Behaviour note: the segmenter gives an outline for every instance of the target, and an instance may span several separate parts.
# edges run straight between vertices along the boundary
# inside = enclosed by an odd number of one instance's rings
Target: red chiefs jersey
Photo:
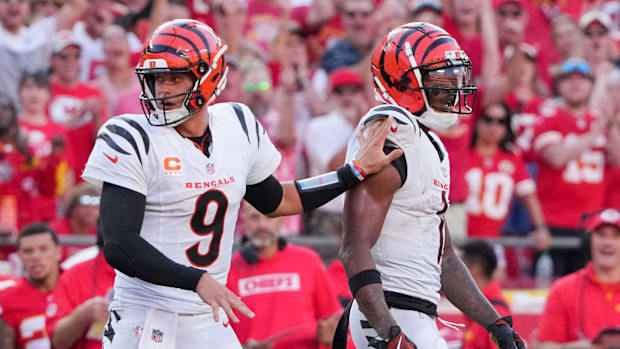
[[[18,152],[14,143],[0,144],[0,222],[11,227],[18,231],[27,224],[37,221],[48,221],[55,217],[55,212],[42,203],[49,198],[54,197],[55,189],[55,174],[59,161],[53,154],[43,159],[34,158],[29,162],[23,154]],[[45,199],[40,202],[41,198]]]
[[[99,98],[103,99],[101,91],[95,88],[90,85],[79,82],[74,88],[68,88],[61,86],[54,82],[50,82],[51,87],[52,97],[49,104],[49,112],[51,120],[66,127],[68,139],[73,148],[73,161],[69,161],[76,176],[76,180],[81,181],[80,177],[95,142],[95,133],[92,113],[83,111],[85,101],[91,98]],[[107,113],[106,104],[102,99],[100,114],[103,122],[107,119]]]
[[[501,235],[500,229],[506,220],[512,199],[515,194],[520,197],[535,193],[536,185],[530,177],[520,154],[499,149],[493,156],[482,156],[476,149],[472,149],[469,158],[469,165],[465,177],[468,184],[468,197],[465,205],[468,216],[468,236],[477,236],[496,237]]]
[[[543,160],[541,155],[549,146],[576,143],[577,137],[588,132],[595,119],[590,113],[581,118],[574,117],[561,108],[557,108],[555,114],[547,118],[543,118],[536,128],[533,145],[539,167],[538,180],[538,193],[545,219],[550,226],[568,228],[574,228],[578,226],[582,213],[594,211],[602,207],[605,189],[604,175],[605,169],[605,156],[604,147],[607,139],[602,135],[597,138],[592,146],[570,161],[563,168],[554,168]]]
[[[469,318],[465,318],[465,323],[463,343],[462,349],[495,349],[497,347],[489,335],[486,329]],[[499,283],[495,281],[490,281],[482,291],[483,295],[487,298],[502,317],[505,316],[510,315],[508,304],[501,292]]]
[[[87,261],[78,264],[67,270],[62,274],[54,291],[51,303],[58,308],[55,315],[48,317],[47,326],[47,330],[51,338],[55,326],[58,320],[73,312],[78,306],[93,297],[98,296],[112,300],[113,296],[113,286],[115,274],[114,269],[107,264],[101,251],[96,257]],[[83,336],[72,349],[101,349],[102,339],[105,323],[91,323]]]
[[[341,308],[334,293],[331,283],[320,258],[315,252],[307,248],[288,244],[284,249],[280,250],[273,256],[256,264],[248,264],[238,251],[233,257],[227,287],[241,298],[246,305],[255,312],[256,316],[252,320],[239,315],[241,322],[231,324],[242,344],[252,339],[259,341],[268,340],[273,341],[274,349],[294,348],[299,349],[316,349],[318,345],[317,336],[317,320],[324,319],[336,314]]]
[[[31,286],[25,278],[18,280],[16,285],[0,292],[0,317],[13,328],[16,334],[17,344],[17,349],[37,348],[50,347],[50,341],[46,330],[45,323],[46,315],[53,315],[56,307],[48,305],[51,298],[51,292],[43,292]]]

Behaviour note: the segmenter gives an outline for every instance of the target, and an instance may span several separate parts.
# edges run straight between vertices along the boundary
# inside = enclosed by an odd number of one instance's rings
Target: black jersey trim
[[[232,106],[235,113],[241,124],[242,128],[246,135],[249,143],[251,143],[249,135],[249,133],[245,119],[245,118],[242,107],[238,104],[236,103],[232,103]]]
[[[105,127],[109,130],[109,131],[123,138],[133,147],[140,162],[142,164],[141,156],[136,142],[130,132],[123,128],[117,125],[110,124]]]
[[[101,139],[106,142],[106,144],[115,150],[122,154],[129,155],[130,155],[130,153],[126,151],[117,144],[108,134],[104,133],[100,133],[97,137],[97,139]]]
[[[121,117],[121,119],[128,123],[131,126],[139,132],[143,141],[145,152],[148,155],[150,147],[150,141],[148,135],[141,125],[137,122],[136,121],[126,117]]]

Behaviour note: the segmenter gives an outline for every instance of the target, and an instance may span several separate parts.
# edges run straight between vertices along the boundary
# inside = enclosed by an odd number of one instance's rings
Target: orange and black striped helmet
[[[446,128],[455,122],[457,114],[471,114],[476,90],[471,81],[471,62],[456,40],[442,28],[428,23],[413,22],[395,28],[389,32],[373,54],[371,61],[371,70],[377,99],[381,102],[400,106],[417,116],[421,123],[436,129]]]
[[[204,106],[210,104],[224,88],[226,83],[227,68],[224,55],[227,47],[208,25],[198,21],[186,19],[177,19],[163,24],[157,28],[146,44],[136,69],[142,85],[141,103],[145,114],[152,125],[161,126],[176,126],[197,112]],[[154,79],[156,74],[168,73],[183,72],[190,73],[195,80],[192,89],[179,95],[156,98]],[[178,97],[185,94],[185,99],[181,107],[173,110],[160,109],[157,104],[165,99]]]

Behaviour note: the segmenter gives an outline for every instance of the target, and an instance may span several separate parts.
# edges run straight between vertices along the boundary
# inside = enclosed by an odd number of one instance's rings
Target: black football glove
[[[392,326],[389,330],[390,339],[384,339],[380,337],[376,337],[372,339],[370,339],[368,345],[373,348],[380,349],[417,349],[417,346],[404,334],[399,326]]]
[[[487,330],[491,336],[493,340],[500,349],[526,349],[525,342],[520,336],[517,332],[512,329],[512,316],[506,316],[497,320],[487,327]]]

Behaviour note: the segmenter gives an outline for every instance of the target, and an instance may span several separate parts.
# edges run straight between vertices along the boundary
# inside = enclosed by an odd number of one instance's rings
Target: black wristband
[[[367,269],[358,273],[349,279],[348,284],[354,299],[357,291],[363,287],[368,285],[377,283],[381,284],[382,283],[379,270],[374,269]]]
[[[353,188],[361,182],[354,173],[350,165],[347,164],[334,171],[310,178],[295,181],[296,188],[299,194],[302,205],[306,212],[321,206],[348,190]]]

